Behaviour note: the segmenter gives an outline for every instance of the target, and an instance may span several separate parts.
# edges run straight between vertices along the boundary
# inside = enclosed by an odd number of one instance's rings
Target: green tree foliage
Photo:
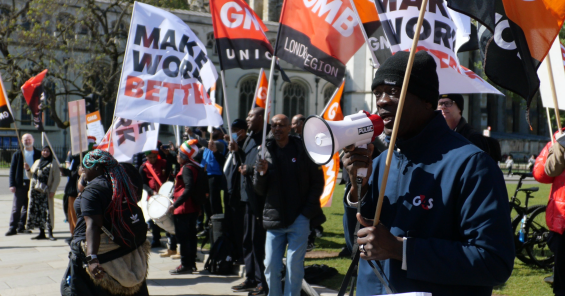
[[[92,94],[100,98],[103,105],[108,104],[113,111],[119,80],[134,0],[111,0],[107,1],[85,0],[13,0],[1,2],[0,8],[0,71],[5,84],[9,88],[8,97],[11,102],[21,96],[20,88],[26,80],[45,69],[49,70],[45,84],[48,97],[46,107],[57,126],[61,128],[67,128],[69,124],[60,119],[65,117],[57,114],[56,101],[71,95],[82,97]],[[188,9],[187,0],[141,0],[144,2],[158,7],[176,9]],[[109,125],[112,114],[102,114],[105,126]],[[98,106],[102,113],[104,109]]]

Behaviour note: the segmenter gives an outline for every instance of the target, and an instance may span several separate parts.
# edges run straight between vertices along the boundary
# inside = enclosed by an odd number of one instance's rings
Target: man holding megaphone
[[[501,171],[489,156],[460,135],[451,130],[440,112],[436,110],[439,94],[439,82],[434,58],[425,51],[416,53],[392,158],[379,224],[375,227],[370,219],[374,216],[385,166],[386,152],[371,160],[373,146],[369,144],[366,150],[349,146],[344,149],[343,164],[351,177],[344,199],[346,221],[357,220],[364,227],[357,232],[360,257],[356,295],[373,295],[382,293],[380,281],[369,264],[369,260],[383,260],[384,277],[397,292],[428,292],[434,295],[491,295],[493,287],[504,283],[512,272],[514,257],[513,235],[510,223],[507,192]],[[407,52],[399,52],[383,63],[376,73],[372,87],[377,100],[378,112],[384,123],[384,131],[387,136],[391,135],[409,55]],[[367,177],[363,178],[361,188],[357,186],[357,171],[362,168],[368,168]],[[357,214],[358,195],[362,197],[360,210]],[[351,229],[345,229],[345,235],[353,236]]]

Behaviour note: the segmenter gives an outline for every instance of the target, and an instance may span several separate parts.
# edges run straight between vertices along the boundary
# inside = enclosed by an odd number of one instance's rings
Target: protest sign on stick
[[[120,162],[127,162],[131,161],[133,155],[138,153],[157,149],[157,143],[160,124],[157,123],[145,122],[120,118],[116,118],[114,122],[114,126],[108,129],[108,131],[96,149],[106,150],[115,157],[114,158]]]
[[[196,126],[219,126],[223,124],[222,119],[217,110],[208,97],[207,92],[216,81],[218,76],[213,62],[208,58],[205,45],[201,42],[185,22],[170,12],[143,3],[135,2],[124,59],[124,64],[117,99],[115,116],[129,119],[173,125]]]
[[[94,112],[86,115],[87,135],[96,138],[95,143],[98,144],[100,143],[105,134],[103,126],[101,122],[101,118],[99,110]]]
[[[71,140],[71,152],[73,155],[80,154],[84,151],[88,149],[88,145],[86,125],[86,117],[85,100],[76,100],[68,103]]]

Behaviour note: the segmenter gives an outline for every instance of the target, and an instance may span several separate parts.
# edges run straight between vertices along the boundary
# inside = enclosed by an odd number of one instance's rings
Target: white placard
[[[95,112],[87,114],[86,117],[86,123],[88,136],[91,136],[95,138],[95,143],[98,144],[101,142],[105,134],[103,126],[101,122],[101,119],[99,111],[95,111]]]
[[[552,45],[548,54],[550,56],[553,75],[554,82],[556,90],[558,104],[560,110],[565,110],[565,70],[564,66],[565,62],[565,47],[559,42],[559,35]],[[541,93],[543,107],[548,108],[554,108],[553,95],[550,85],[549,78],[550,80],[547,64],[547,57],[542,62],[537,72],[540,80],[540,95]]]
[[[218,76],[214,64],[207,56],[206,48],[184,21],[167,11],[143,3],[135,2],[124,60],[123,68],[118,95],[116,111],[116,116],[143,121],[173,125],[194,126],[221,126],[223,122],[220,114],[208,96],[207,91],[214,85]]]

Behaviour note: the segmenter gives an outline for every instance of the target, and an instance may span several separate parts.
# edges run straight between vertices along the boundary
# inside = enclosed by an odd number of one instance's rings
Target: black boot
[[[53,232],[52,228],[49,228],[48,231],[48,236],[49,240],[54,241],[58,240],[55,237],[54,239]]]
[[[44,229],[40,229],[40,231],[39,235],[31,238],[33,240],[40,240],[47,239],[47,237],[45,235],[45,231]]]

